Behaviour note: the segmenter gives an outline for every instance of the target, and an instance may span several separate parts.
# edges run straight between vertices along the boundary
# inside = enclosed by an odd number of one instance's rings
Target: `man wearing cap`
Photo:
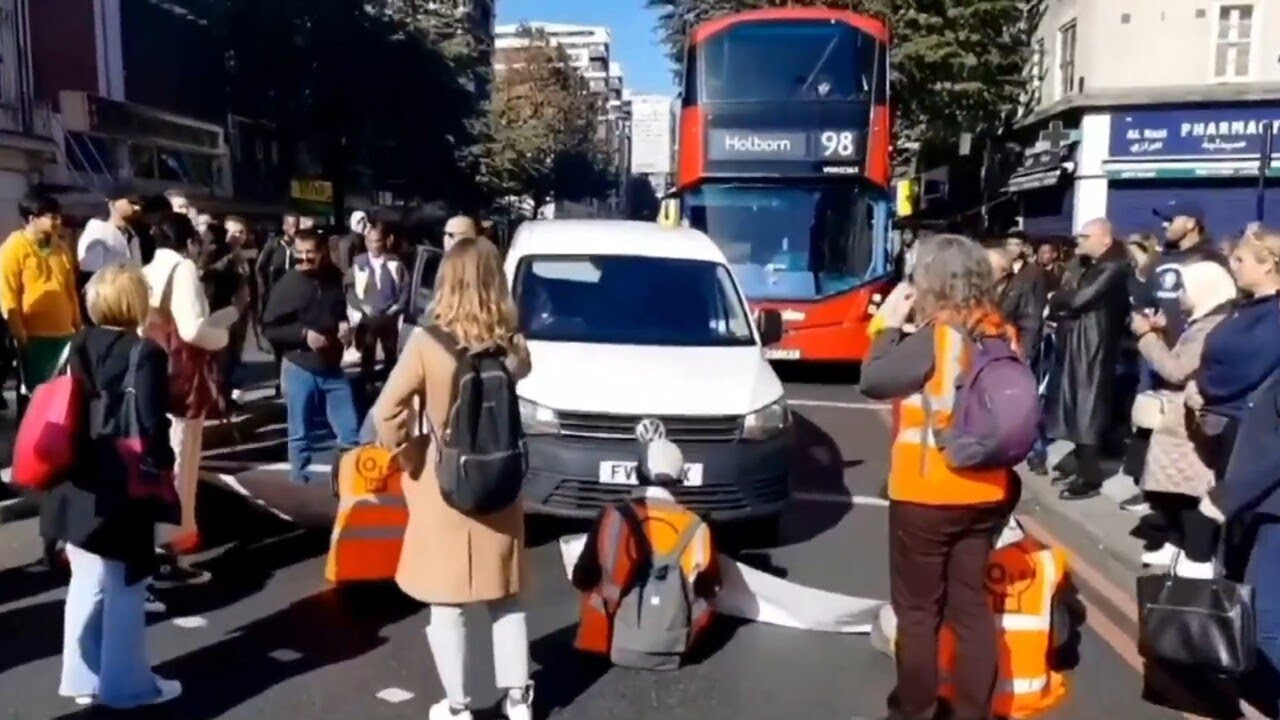
[[[1205,223],[1205,213],[1199,204],[1189,199],[1173,199],[1160,208],[1153,209],[1153,214],[1165,224],[1165,243],[1163,248],[1148,261],[1146,271],[1140,274],[1147,279],[1142,296],[1134,298],[1135,309],[1152,311],[1163,318],[1164,326],[1163,337],[1171,348],[1176,343],[1186,326],[1186,312],[1182,307],[1180,299],[1183,288],[1181,266],[1196,261],[1212,261],[1227,267],[1227,260],[1209,239]]]
[[[89,276],[107,265],[122,263],[141,268],[143,262],[138,233],[133,224],[139,218],[139,204],[136,196],[121,186],[109,191],[107,200],[108,218],[104,220],[96,218],[89,220],[78,241],[77,256],[80,272]]]

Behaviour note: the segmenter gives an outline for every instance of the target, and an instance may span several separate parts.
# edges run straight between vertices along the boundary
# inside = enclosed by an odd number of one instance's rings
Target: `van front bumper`
[[[790,496],[790,471],[793,455],[793,435],[788,431],[763,441],[703,442],[678,442],[686,464],[702,464],[702,482],[700,486],[666,486],[680,503],[710,520],[735,521],[774,516],[782,511]],[[593,519],[603,506],[627,500],[635,486],[602,483],[599,476],[602,463],[637,461],[641,447],[637,441],[536,435],[527,436],[529,465],[524,484],[524,503],[528,512],[570,518]]]

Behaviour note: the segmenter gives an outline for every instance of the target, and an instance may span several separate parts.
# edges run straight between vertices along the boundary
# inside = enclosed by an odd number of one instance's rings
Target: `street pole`
[[[1259,166],[1259,176],[1256,201],[1256,220],[1260,223],[1265,222],[1265,197],[1267,176],[1271,165],[1271,158],[1273,151],[1276,132],[1276,124],[1269,121],[1267,130],[1263,138],[1262,148]]]

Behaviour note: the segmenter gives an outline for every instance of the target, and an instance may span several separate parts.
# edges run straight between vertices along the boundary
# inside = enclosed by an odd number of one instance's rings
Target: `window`
[[[1059,97],[1074,94],[1076,85],[1076,67],[1077,23],[1073,21],[1060,28],[1058,45],[1059,53],[1058,71],[1059,75]]]
[[[1039,98],[1045,77],[1045,66],[1046,62],[1044,38],[1038,38],[1035,42],[1029,68],[1030,75],[1028,89],[1033,99]]]
[[[1214,49],[1214,78],[1220,80],[1236,80],[1249,78],[1251,74],[1252,40],[1254,8],[1251,4],[1225,4],[1219,7]]]
[[[721,247],[749,298],[756,300],[810,300],[853,289],[870,273],[875,257],[874,201],[882,194],[867,183],[763,185],[709,183],[688,193],[683,204],[684,218],[692,227],[706,233]]]
[[[748,312],[742,304],[729,268],[713,262],[651,257],[597,255],[593,256],[537,256],[523,260],[514,285],[521,328],[529,339],[550,341],[672,346],[735,346],[755,344]]]

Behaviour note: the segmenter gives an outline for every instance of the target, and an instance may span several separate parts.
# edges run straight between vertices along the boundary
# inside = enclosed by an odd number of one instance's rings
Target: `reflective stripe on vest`
[[[1000,646],[999,675],[992,709],[997,716],[1025,718],[1053,707],[1065,696],[1066,690],[1061,677],[1049,667],[1053,597],[1067,570],[1061,554],[1028,538],[1007,547],[994,550],[989,568],[1002,566],[1003,578],[1009,578],[1020,569],[1014,563],[1024,559],[1033,562],[1029,585],[1017,594],[1034,607],[1015,602],[1016,610],[997,613]],[[949,699],[953,694],[951,668],[955,661],[955,640],[949,629],[944,627],[939,646],[940,695]],[[997,589],[1007,591],[1019,585],[1016,577],[1013,585],[1004,585]],[[998,603],[993,599],[993,604],[1007,604],[1007,598]]]
[[[959,331],[943,323],[924,327],[919,332],[933,332],[934,356],[933,371],[921,391],[901,399],[895,407],[895,432],[890,464],[889,497],[894,500],[930,505],[974,505],[1000,502],[1005,498],[1008,479],[1006,470],[955,470],[949,467],[941,449],[938,435],[950,427],[957,394],[957,386],[966,368],[969,343]]]

